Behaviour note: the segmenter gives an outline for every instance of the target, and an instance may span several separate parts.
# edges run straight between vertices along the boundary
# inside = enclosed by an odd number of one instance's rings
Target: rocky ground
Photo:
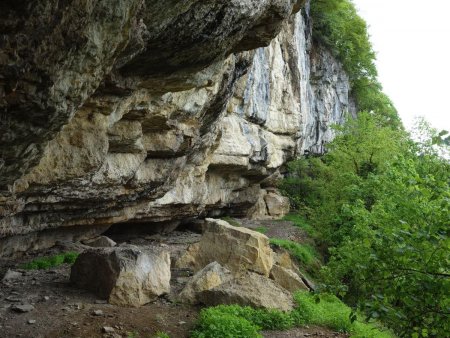
[[[189,279],[189,272],[178,269],[172,269],[171,292],[151,303],[139,308],[118,307],[108,304],[91,293],[73,287],[69,282],[70,266],[66,264],[46,270],[20,270],[20,265],[37,257],[47,256],[70,250],[82,251],[86,246],[76,243],[66,243],[46,251],[33,253],[23,257],[0,261],[0,278],[10,269],[15,272],[0,283],[0,337],[148,337],[152,337],[159,331],[168,333],[172,337],[188,337],[201,307],[182,304],[176,300],[176,296],[182,289]],[[188,245],[199,241],[201,235],[188,231],[175,231],[168,235],[158,235],[129,238],[118,236],[114,239],[120,243],[126,242],[143,248],[158,245],[168,247],[172,256],[185,251]],[[302,328],[283,332],[264,332],[264,337],[346,337],[322,328]],[[293,227],[287,222],[265,221],[263,226],[268,229],[268,233],[276,232],[276,237],[290,239],[303,237],[302,230]],[[251,222],[243,222],[251,228]]]

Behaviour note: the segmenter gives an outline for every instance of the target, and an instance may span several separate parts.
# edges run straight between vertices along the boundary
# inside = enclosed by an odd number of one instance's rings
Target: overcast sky
[[[353,0],[361,16],[367,21],[374,49],[377,53],[377,66],[380,80],[386,93],[393,101],[405,125],[409,127],[415,116],[423,116],[436,128],[450,130],[450,0]]]

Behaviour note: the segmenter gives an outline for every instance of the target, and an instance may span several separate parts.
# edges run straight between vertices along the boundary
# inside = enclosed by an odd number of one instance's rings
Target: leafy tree
[[[329,152],[321,159],[302,159],[290,164],[291,175],[282,185],[297,205],[306,209],[306,216],[320,234],[323,242],[329,247],[328,263],[323,272],[324,282],[328,288],[365,312],[368,317],[382,320],[401,336],[445,337],[450,335],[450,243],[449,238],[450,166],[447,160],[439,156],[439,144],[444,147],[446,134],[422,129],[422,134],[428,136],[421,143],[413,142],[404,131],[396,131],[385,124],[385,120],[373,114],[363,113],[355,120],[350,120],[343,126],[337,128],[337,136],[329,146]],[[285,187],[296,180],[302,191],[296,195],[294,190]]]

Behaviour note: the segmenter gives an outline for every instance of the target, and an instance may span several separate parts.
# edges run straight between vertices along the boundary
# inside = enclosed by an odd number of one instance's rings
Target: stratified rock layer
[[[186,219],[224,214],[264,217],[285,212],[284,207],[273,206],[273,186],[285,162],[303,152],[321,152],[325,143],[333,137],[330,124],[342,122],[345,112],[354,112],[349,95],[349,82],[343,69],[326,50],[312,43],[307,7],[298,13],[304,1],[292,0],[171,1],[115,0],[100,1],[76,0],[67,2],[40,0],[29,2],[7,0],[0,5],[0,256],[51,245],[53,237],[82,237],[81,232],[89,233],[91,237],[115,223],[167,224]]]

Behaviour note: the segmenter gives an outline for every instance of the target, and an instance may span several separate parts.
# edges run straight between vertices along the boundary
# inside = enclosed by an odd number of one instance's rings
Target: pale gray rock
[[[108,237],[104,236],[99,236],[99,237],[89,240],[83,241],[83,245],[84,244],[91,247],[113,247],[117,245],[118,244]]]
[[[273,217],[277,218],[281,218],[288,214],[290,209],[290,203],[289,198],[273,192],[270,192],[264,196],[264,200],[266,205],[268,214]]]
[[[240,277],[220,285],[214,288],[200,292],[197,296],[198,301],[206,305],[211,306],[222,304],[238,304],[244,306],[250,306],[258,308],[277,309],[283,311],[289,311],[293,309],[294,304],[291,294],[279,286],[270,279],[256,273],[248,272]]]
[[[101,310],[95,310],[91,313],[95,316],[103,316],[103,311]]]
[[[10,269],[9,268],[4,276],[3,275],[2,281],[3,283],[7,283],[15,281],[19,279],[23,276],[21,272],[15,271]]]
[[[157,248],[142,250],[132,245],[112,248],[92,249],[80,254],[72,268],[70,278],[71,282],[78,287],[92,291],[102,298],[108,299],[109,303],[116,305],[137,307],[145,304],[170,291],[170,257],[167,251]]]
[[[272,268],[271,273],[270,271],[270,276],[276,283],[290,292],[294,292],[296,291],[303,290],[310,291],[309,287],[305,284],[300,276],[294,271],[275,264]]]
[[[273,252],[269,244],[269,239],[264,235],[258,232],[242,227],[236,227],[231,225],[226,221],[215,219],[206,219],[206,222],[203,235],[199,243],[194,244],[189,247],[186,253],[177,260],[176,267],[181,268],[193,268],[196,272],[215,261],[235,274],[249,270],[268,276],[273,264]]]
[[[103,327],[102,328],[102,332],[105,333],[114,333],[115,331],[115,329],[113,327],[105,326]]]
[[[179,296],[181,300],[187,302],[195,304],[198,303],[197,297],[198,293],[206,290],[210,290],[224,283],[233,279],[233,276],[230,271],[224,268],[217,262],[212,262],[205,267],[194,275],[189,281],[181,292]]]

